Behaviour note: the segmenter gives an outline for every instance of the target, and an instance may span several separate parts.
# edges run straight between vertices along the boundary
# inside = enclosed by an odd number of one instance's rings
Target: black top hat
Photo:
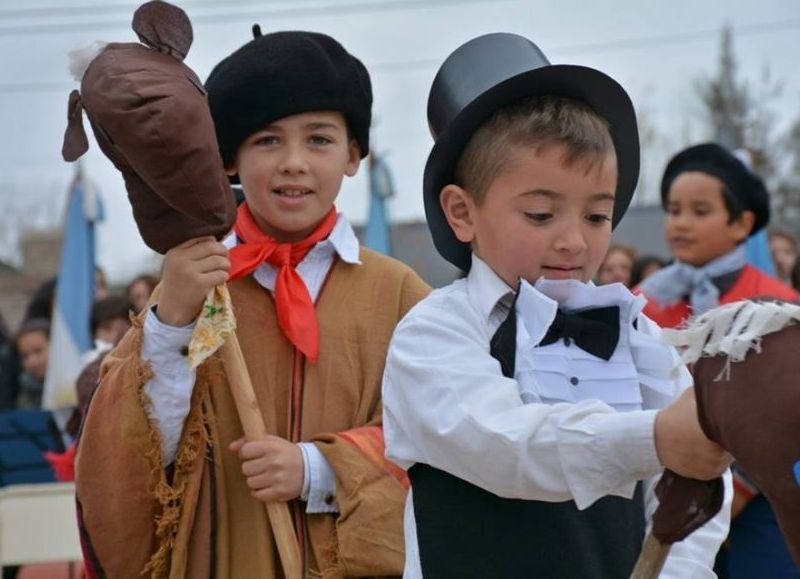
[[[609,76],[591,68],[574,65],[551,65],[545,56],[533,42],[521,36],[508,33],[492,33],[470,40],[457,49],[445,60],[433,82],[428,101],[428,121],[435,143],[427,161],[424,176],[424,201],[427,220],[436,248],[443,257],[464,271],[470,270],[471,248],[457,239],[446,221],[439,199],[441,189],[453,181],[454,169],[463,150],[473,133],[497,110],[521,98],[538,95],[569,97],[586,103],[602,118],[608,122],[618,164],[618,181],[612,226],[616,226],[629,206],[639,175],[639,142],[635,110],[625,90]]]
[[[662,205],[666,208],[670,187],[675,178],[682,173],[693,171],[703,172],[719,179],[724,183],[730,193],[743,210],[748,210],[754,212],[755,220],[750,235],[754,234],[768,224],[770,216],[769,194],[763,181],[746,166],[740,159],[723,147],[714,143],[705,143],[690,147],[676,154],[667,164],[661,185]]]

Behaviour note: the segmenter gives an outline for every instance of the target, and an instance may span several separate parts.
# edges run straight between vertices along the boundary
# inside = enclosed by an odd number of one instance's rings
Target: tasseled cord
[[[684,363],[690,364],[705,356],[708,357],[723,354],[727,356],[726,364],[717,379],[729,374],[731,362],[741,362],[750,350],[761,351],[761,338],[800,320],[800,305],[786,302],[764,302],[742,301],[715,308],[693,320],[683,329],[665,329],[662,334],[665,341],[682,350],[681,358]]]

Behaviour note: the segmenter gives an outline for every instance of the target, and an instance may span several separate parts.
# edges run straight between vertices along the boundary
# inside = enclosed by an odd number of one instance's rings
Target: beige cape
[[[86,564],[101,577],[136,577],[143,573],[156,577],[283,577],[264,507],[251,497],[240,471],[239,460],[226,448],[229,443],[243,435],[218,353],[199,367],[190,409],[174,464],[163,470],[160,437],[144,411],[149,402],[143,389],[151,370],[141,358],[142,315],[121,343],[104,361],[100,383],[89,408],[80,439],[77,460],[77,489]],[[400,575],[403,567],[403,512],[406,489],[382,460],[380,447],[366,452],[352,441],[359,439],[359,427],[380,425],[382,373],[388,345],[395,325],[430,289],[405,265],[362,248],[360,266],[336,261],[316,305],[321,337],[319,360],[313,365],[303,360],[295,369],[295,351],[279,330],[272,296],[249,277],[230,284],[240,341],[268,432],[288,439],[295,428],[303,441],[314,441],[336,473],[339,514],[300,515],[308,577],[354,577]],[[297,397],[301,412],[292,412],[292,377],[301,388]],[[302,506],[295,502],[291,507],[300,514]]]

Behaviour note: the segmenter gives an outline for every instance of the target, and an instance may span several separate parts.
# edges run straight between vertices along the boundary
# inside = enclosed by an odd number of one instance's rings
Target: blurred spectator
[[[95,274],[94,278],[95,282],[95,299],[98,300],[106,298],[108,295],[108,289],[106,276],[104,271],[100,266],[95,266]]]
[[[797,290],[800,290],[800,260],[796,260],[794,267],[792,269],[789,282],[792,287]]]
[[[54,277],[42,283],[37,289],[29,303],[24,318],[25,320],[34,319],[44,319],[51,320],[55,297],[55,288],[57,279]]]
[[[19,375],[21,370],[19,364],[19,360],[10,335],[1,314],[0,315],[0,410],[12,409],[16,407],[16,401],[19,390]]]
[[[630,287],[631,275],[633,265],[636,258],[636,254],[634,249],[625,245],[612,245],[609,249],[597,275],[597,281],[598,285],[603,285],[613,283],[621,283],[627,287]]]
[[[24,409],[39,409],[41,405],[42,394],[47,367],[49,343],[50,324],[49,320],[41,318],[34,318],[24,321],[16,336],[14,343],[23,371],[21,376],[17,407]]]
[[[650,255],[651,256],[643,256],[635,260],[631,273],[631,278],[630,287],[635,288],[645,279],[666,265],[666,261],[659,257]]]
[[[84,367],[76,381],[76,386],[78,402],[74,412],[67,422],[65,428],[66,433],[73,438],[77,436],[85,407],[98,382],[99,372],[102,361],[108,351],[117,345],[130,327],[130,312],[133,304],[124,296],[110,296],[103,299],[98,300],[93,304],[91,316],[91,329],[94,341],[94,348],[83,356]],[[69,455],[64,458],[68,462],[72,460]]]
[[[99,299],[94,302],[91,313],[91,331],[95,344],[95,350],[103,351],[110,349],[118,343],[130,327],[130,311],[134,308],[128,298],[121,296],[110,296],[103,299]]]
[[[158,284],[158,280],[155,276],[147,274],[141,274],[132,280],[127,287],[125,292],[127,297],[133,305],[134,310],[137,314],[145,307],[153,291]]]
[[[787,231],[776,230],[769,233],[769,247],[775,267],[775,271],[776,277],[785,283],[791,285],[791,274],[797,260],[798,252],[797,242],[795,237]]]

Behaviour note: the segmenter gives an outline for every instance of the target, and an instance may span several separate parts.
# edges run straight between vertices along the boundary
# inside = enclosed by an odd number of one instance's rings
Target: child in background
[[[633,268],[636,258],[636,252],[632,247],[625,245],[612,245],[609,249],[604,260],[599,269],[596,280],[598,285],[604,285],[612,283],[621,283],[627,287],[631,287],[631,277]]]
[[[130,316],[133,305],[126,297],[114,295],[94,301],[91,312],[91,330],[94,341],[94,348],[84,358],[85,363],[90,362],[102,352],[110,349],[118,344],[131,325]]]
[[[136,313],[140,312],[146,305],[152,293],[158,284],[158,280],[155,276],[147,274],[141,274],[132,280],[125,289],[125,294],[131,302]]]
[[[788,285],[793,285],[791,279],[791,274],[797,260],[798,252],[797,242],[795,237],[787,231],[776,230],[769,233],[769,247],[775,267],[776,272],[776,276],[779,280]]]
[[[691,316],[701,314],[719,305],[756,297],[770,297],[787,300],[796,300],[799,294],[791,287],[747,264],[744,241],[767,225],[770,217],[768,192],[762,180],[754,174],[735,156],[718,144],[709,143],[694,146],[678,153],[668,162],[661,184],[662,203],[666,211],[665,234],[675,262],[647,278],[638,288],[649,299],[644,313],[664,328],[680,326]],[[791,560],[769,504],[743,471],[734,465],[734,495],[730,540],[719,556],[729,579],[760,577],[797,579],[800,574]]]
[[[645,279],[666,265],[665,261],[657,256],[648,255],[637,258],[631,271],[631,281],[629,287],[634,288],[638,286]]]
[[[710,143],[693,146],[677,154],[667,165],[661,184],[662,203],[666,212],[665,235],[675,262],[649,277],[638,287],[649,301],[644,313],[662,327],[677,327],[692,315],[701,314],[716,306],[758,296],[766,296],[790,300],[799,296],[792,288],[765,274],[747,263],[744,242],[748,237],[765,227],[769,220],[769,197],[762,180],[754,174],[735,156],[717,144]]]
[[[33,318],[23,322],[15,338],[15,346],[23,371],[19,383],[19,391],[17,399],[17,407],[21,409],[41,409],[41,402],[48,361],[50,329],[50,321],[40,318]]]

